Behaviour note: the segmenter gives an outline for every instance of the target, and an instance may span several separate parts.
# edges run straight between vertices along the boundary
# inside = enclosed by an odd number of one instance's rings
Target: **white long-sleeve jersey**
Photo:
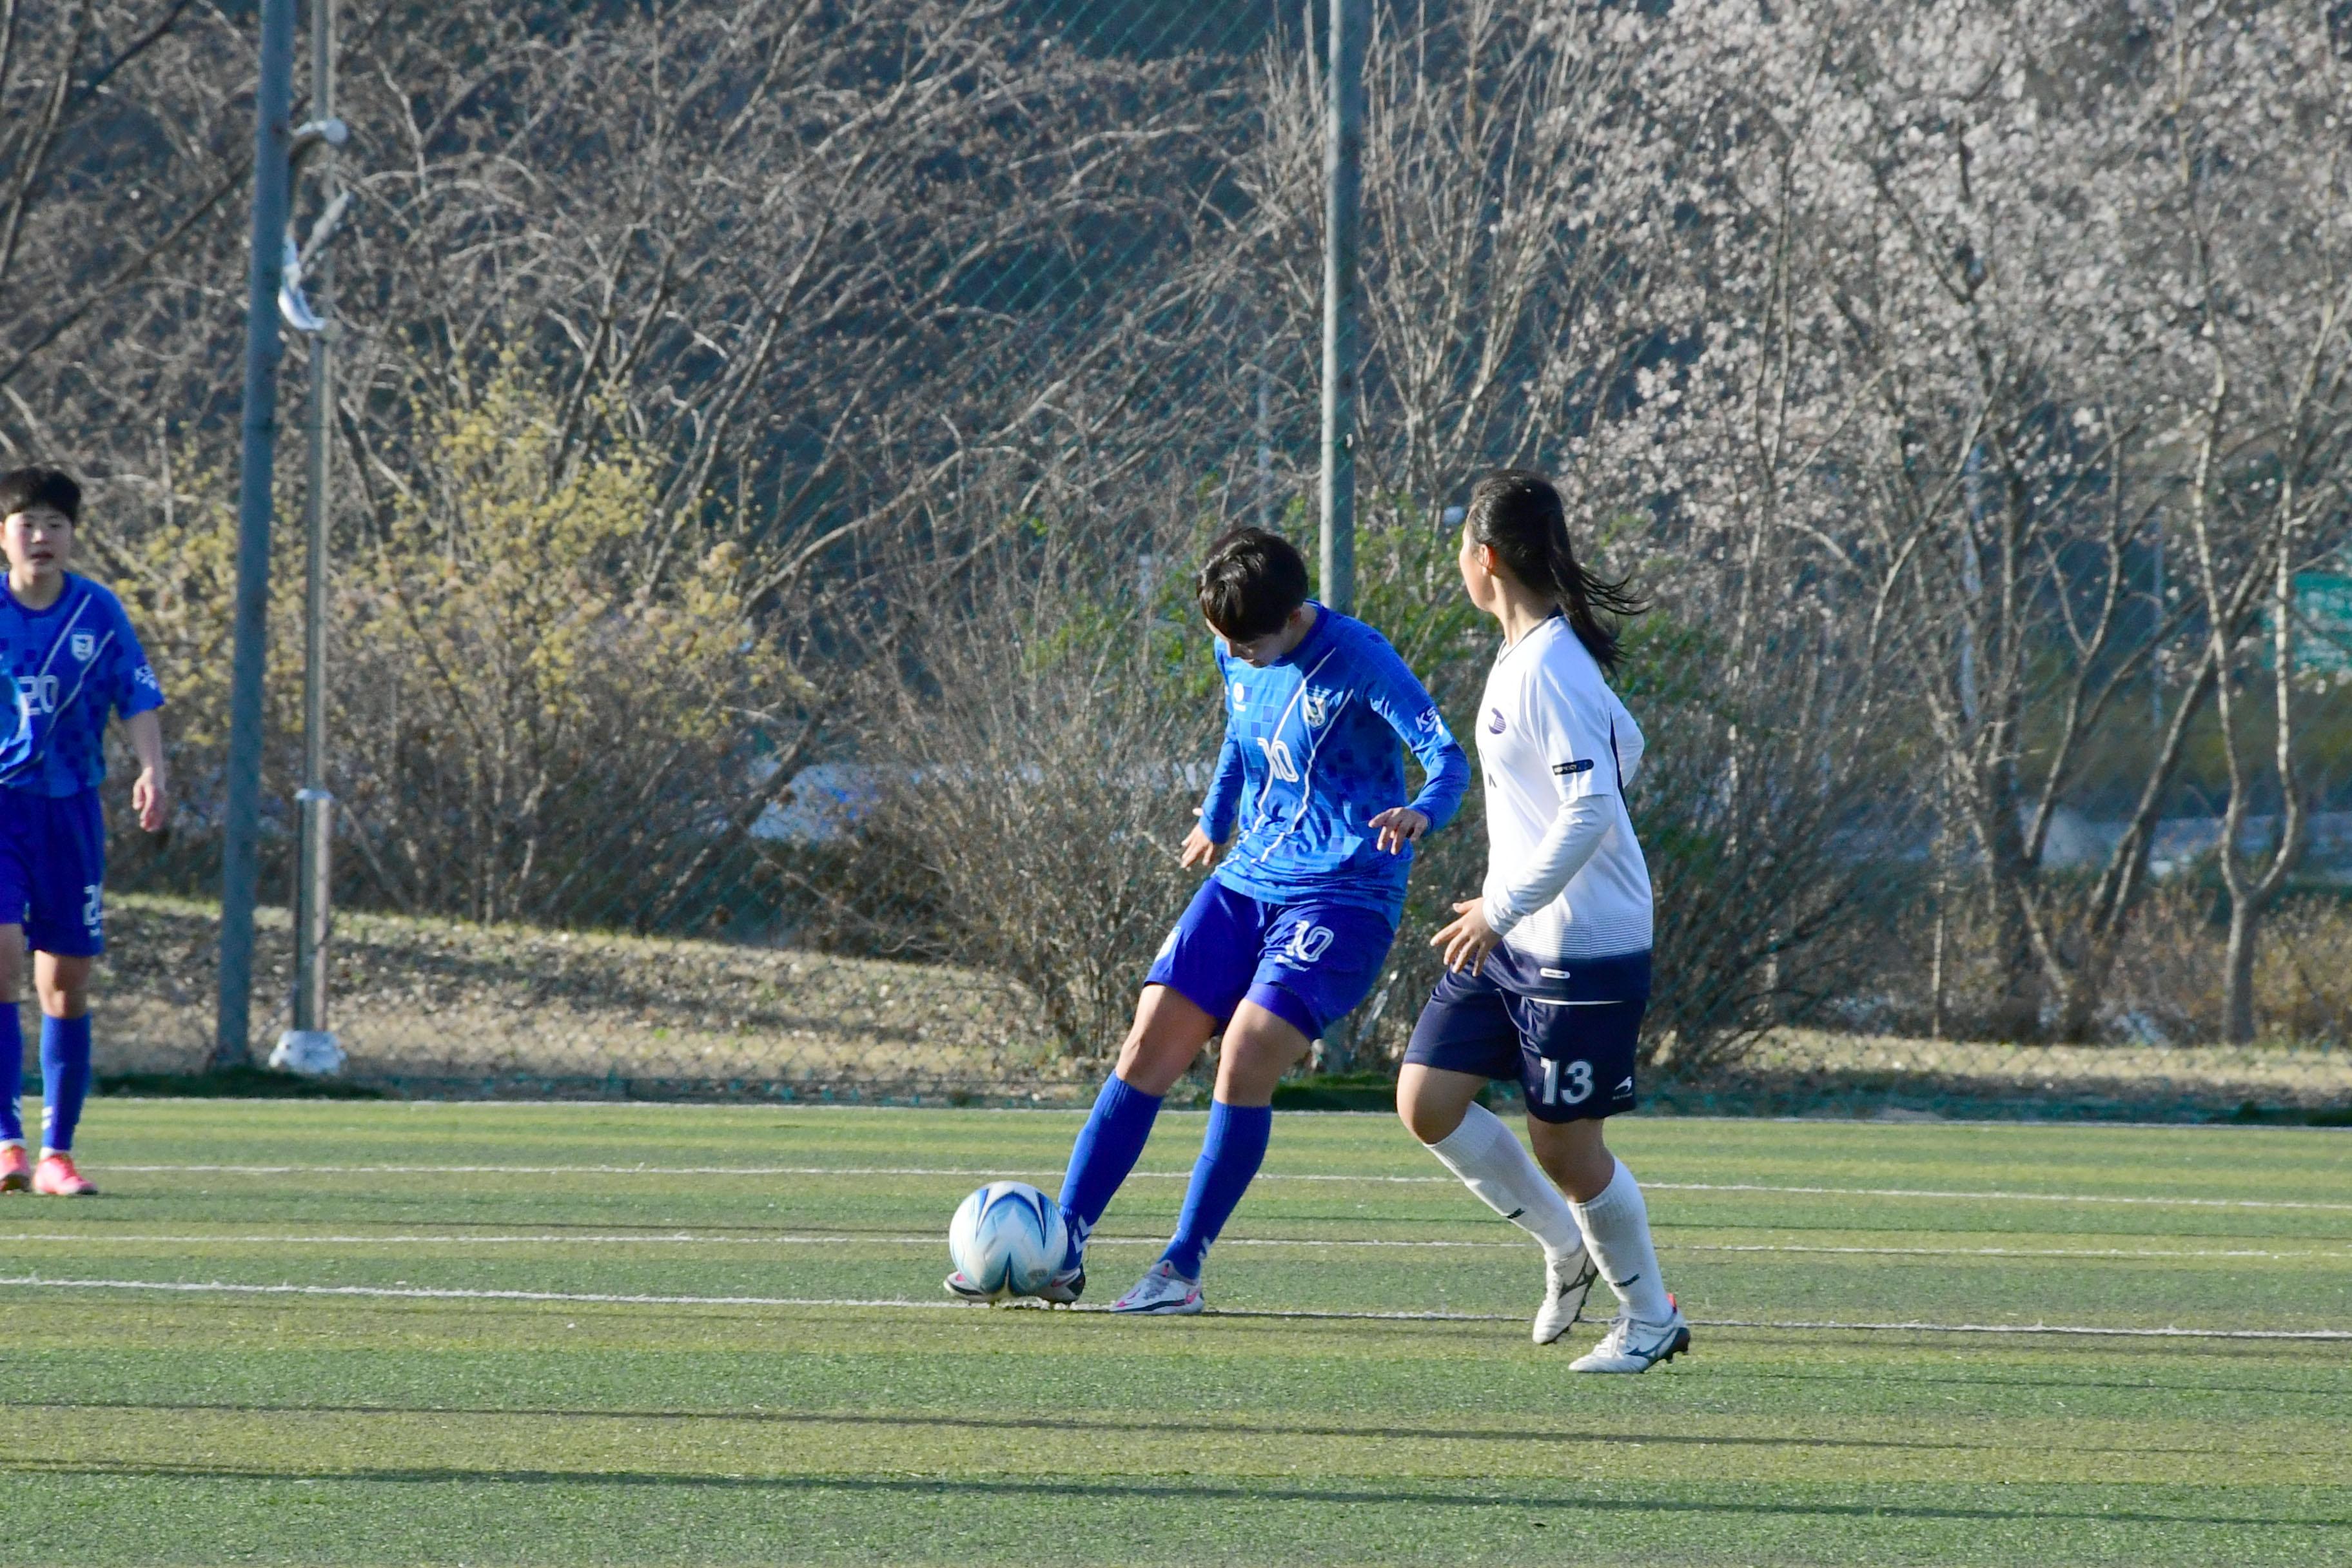
[[[1486,687],[1476,741],[1486,800],[1489,862],[1483,891],[1485,916],[1512,949],[1536,963],[1647,952],[1653,942],[1653,889],[1622,793],[1643,757],[1641,731],[1564,617],[1556,616],[1498,654]]]

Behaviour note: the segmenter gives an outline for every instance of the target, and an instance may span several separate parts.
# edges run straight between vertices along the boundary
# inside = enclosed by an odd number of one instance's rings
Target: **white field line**
[[[93,1172],[289,1175],[317,1173],[393,1174],[560,1174],[760,1177],[799,1176],[838,1177],[910,1176],[989,1180],[1007,1178],[1008,1172],[942,1167],[729,1166],[674,1166],[604,1164],[530,1165],[310,1164],[176,1163],[91,1165]],[[1879,1197],[1976,1201],[2028,1202],[2352,1212],[2352,1202],[2044,1193],[2002,1190],[1944,1190],[1643,1181],[1644,1191]],[[1255,1182],[1272,1182],[1454,1185],[1456,1179],[1449,1175],[1352,1174],[1259,1172]],[[1190,1181],[1192,1171],[1133,1172],[1129,1179]]]
[[[27,1232],[0,1233],[0,1244],[38,1243],[151,1245],[326,1246],[559,1247],[629,1245],[740,1247],[943,1247],[943,1236],[845,1233],[752,1236],[658,1232],[594,1234],[357,1233],[293,1234],[126,1233],[94,1231],[82,1233]],[[1657,1243],[1662,1252],[1692,1253],[2089,1259],[2241,1259],[2352,1261],[2352,1249],[1981,1247],[1681,1242],[1666,1239]],[[1223,1237],[1215,1244],[1219,1249],[1427,1249],[1525,1251],[1529,1244],[1512,1240]],[[1089,1246],[1161,1247],[1164,1237],[1094,1236]]]
[[[0,1287],[242,1296],[435,1300],[499,1300],[587,1305],[876,1309],[957,1311],[977,1310],[965,1303],[888,1298],[813,1298],[632,1294],[463,1289],[69,1279],[20,1276],[0,1278]],[[2006,1324],[1694,1319],[1696,1327],[1775,1331],[2021,1334],[2131,1338],[2352,1342],[2352,1330],[2256,1330],[2181,1327],[2117,1327],[2039,1323]],[[1209,1309],[1209,1315],[1237,1318],[1344,1321],[1392,1321],[1519,1323],[1520,1315],[1421,1311]],[[1108,1307],[1080,1305],[1070,1310],[1106,1314]]]

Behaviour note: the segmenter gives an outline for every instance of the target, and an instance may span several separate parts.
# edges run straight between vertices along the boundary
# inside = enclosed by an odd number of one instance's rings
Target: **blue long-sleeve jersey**
[[[60,799],[98,786],[104,775],[103,734],[111,712],[127,718],[162,707],[164,696],[121,605],[110,589],[68,573],[60,596],[45,610],[23,607],[0,575],[0,691],[13,699],[14,717],[0,715],[0,787]],[[0,910],[0,921],[16,917]]]
[[[1317,604],[1317,622],[1296,649],[1266,667],[1256,668],[1233,657],[1222,640],[1216,645],[1228,721],[1217,769],[1199,815],[1204,830],[1216,842],[1240,834],[1214,873],[1216,880],[1250,897],[1278,903],[1312,896],[1382,910],[1392,921],[1401,918],[1412,854],[1381,851],[1370,818],[1402,804],[1428,816],[1433,832],[1452,820],[1471,776],[1467,760],[1424,688],[1382,636],[1365,624]],[[1414,752],[1427,775],[1420,795],[1407,801],[1399,738]]]

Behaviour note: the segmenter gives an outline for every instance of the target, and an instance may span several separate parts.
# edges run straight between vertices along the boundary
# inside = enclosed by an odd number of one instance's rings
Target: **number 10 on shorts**
[[[1548,1106],[1580,1104],[1591,1096],[1592,1089],[1592,1068],[1589,1061],[1580,1060],[1564,1064],[1556,1059],[1546,1058],[1543,1061],[1541,1101]]]

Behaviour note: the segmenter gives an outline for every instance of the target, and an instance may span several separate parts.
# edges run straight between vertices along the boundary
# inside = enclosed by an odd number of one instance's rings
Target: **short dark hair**
[[[82,491],[78,482],[62,468],[42,465],[32,465],[0,473],[0,518],[45,506],[60,513],[71,523],[79,523]]]
[[[1242,527],[1226,532],[1213,542],[1197,578],[1197,602],[1209,625],[1227,639],[1254,639],[1277,632],[1307,599],[1308,583],[1305,563],[1297,549],[1282,537],[1257,527]]]

